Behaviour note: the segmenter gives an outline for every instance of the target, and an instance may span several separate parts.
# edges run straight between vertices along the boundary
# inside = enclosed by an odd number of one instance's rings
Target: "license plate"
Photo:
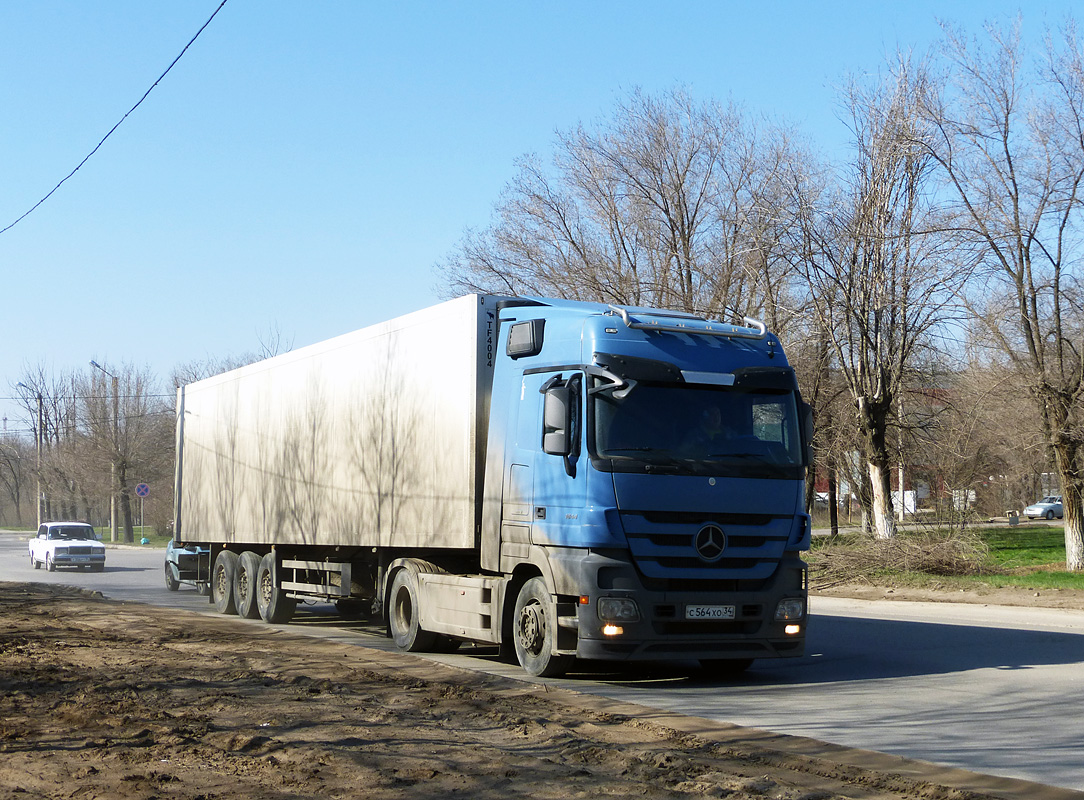
[[[690,620],[709,619],[724,620],[735,619],[736,615],[736,607],[733,605],[712,605],[698,604],[685,606],[685,618]]]
[[[75,556],[70,559],[75,562],[89,562],[90,558],[87,556]]]

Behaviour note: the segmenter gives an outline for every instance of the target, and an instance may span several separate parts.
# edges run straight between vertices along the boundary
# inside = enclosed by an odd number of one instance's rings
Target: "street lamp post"
[[[37,527],[40,528],[43,520],[42,505],[43,507],[42,484],[43,427],[43,398],[41,392],[30,388],[25,383],[19,382],[16,386],[35,393],[37,404],[37,421],[35,433],[36,447],[36,471],[37,475],[36,502],[36,509]]]
[[[111,542],[118,542],[117,531],[117,452],[119,436],[119,403],[118,378],[93,360],[89,364],[111,378],[113,409],[113,452],[111,456],[111,486],[110,509],[110,530]]]

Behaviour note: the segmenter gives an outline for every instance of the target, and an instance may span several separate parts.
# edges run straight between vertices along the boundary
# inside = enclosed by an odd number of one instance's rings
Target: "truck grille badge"
[[[726,544],[726,536],[722,529],[716,525],[709,524],[702,527],[693,538],[693,546],[700,558],[704,561],[710,563],[717,561],[722,557]]]

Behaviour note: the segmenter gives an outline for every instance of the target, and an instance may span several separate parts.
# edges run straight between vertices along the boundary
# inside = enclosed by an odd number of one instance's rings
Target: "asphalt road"
[[[1084,792],[1084,612],[937,603],[876,602],[814,597],[805,658],[758,662],[743,678],[726,684],[707,680],[691,665],[634,666],[588,665],[564,679],[544,681],[579,691],[668,711],[912,758]],[[31,570],[26,552],[26,534],[0,533],[0,580],[60,583],[98,590],[110,598],[213,613],[213,608],[190,587],[168,593],[162,581],[163,551],[137,548],[109,548],[105,573]],[[290,630],[382,650],[394,649],[375,624],[341,621],[328,605],[301,607]],[[480,648],[431,659],[461,667],[529,681],[523,672],[495,660],[493,650]]]

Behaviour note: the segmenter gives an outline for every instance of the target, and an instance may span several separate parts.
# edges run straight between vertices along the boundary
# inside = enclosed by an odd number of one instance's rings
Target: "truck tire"
[[[256,588],[256,598],[259,615],[265,622],[273,624],[281,624],[289,622],[296,610],[297,600],[287,596],[284,590],[279,587],[277,579],[277,566],[274,553],[268,553],[261,559],[257,573]]]
[[[211,577],[212,599],[216,611],[223,614],[233,614],[237,612],[234,596],[234,584],[238,561],[237,554],[227,550],[222,550],[215,559]]]
[[[516,601],[513,619],[513,638],[517,659],[524,670],[530,675],[542,677],[554,677],[562,675],[570,668],[575,656],[554,653],[557,631],[556,615],[553,601],[543,578],[535,577],[528,580],[521,589]]]
[[[168,561],[166,561],[164,567],[164,575],[165,585],[168,591],[174,592],[179,591],[180,583],[174,571],[173,565]]]
[[[399,570],[394,576],[389,594],[388,611],[389,633],[398,649],[405,652],[429,652],[437,642],[437,635],[420,627],[419,618],[420,609],[417,573],[410,569],[405,568]]]
[[[234,601],[239,617],[250,619],[260,619],[260,613],[257,601],[257,593],[258,577],[261,561],[261,557],[253,551],[245,551],[240,555],[234,578]]]

